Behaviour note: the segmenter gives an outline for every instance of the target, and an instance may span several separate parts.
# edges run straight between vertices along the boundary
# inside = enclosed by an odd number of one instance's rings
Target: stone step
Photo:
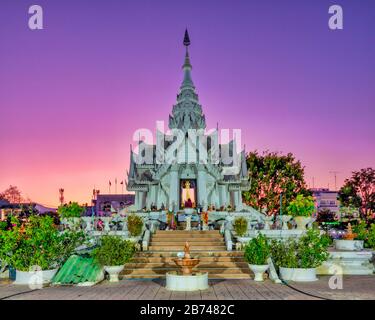
[[[173,260],[169,261],[148,262],[144,263],[137,261],[133,261],[125,265],[127,269],[151,269],[158,268],[175,268],[176,266],[175,262]],[[228,262],[206,261],[201,260],[197,269],[201,268],[205,269],[206,268],[248,268],[248,264],[244,261]]]
[[[174,271],[176,272],[180,272],[180,268],[176,266],[177,267],[159,268],[156,267],[152,269],[147,268],[129,269],[125,268],[121,273],[123,275],[128,275],[147,274],[151,275],[156,274],[166,275],[166,272],[170,272]],[[198,268],[193,268],[193,272],[207,272],[210,274],[250,274],[251,272],[249,268],[240,268],[236,267],[232,268]]]
[[[241,263],[245,261],[244,257],[240,256],[236,257],[236,256],[211,257],[207,256],[200,256],[198,255],[193,257],[198,258],[200,259],[200,263],[211,262],[223,263],[224,262],[237,262]],[[176,257],[160,257],[156,256],[158,257],[137,257],[132,259],[131,263],[174,263],[173,259],[176,259]]]
[[[152,240],[163,241],[189,241],[211,241],[224,240],[224,239],[220,234],[219,236],[215,235],[210,235],[206,236],[200,235],[195,235],[191,236],[185,235],[175,235],[177,236],[171,235],[160,235],[162,236],[157,235],[153,235],[151,238]]]
[[[151,236],[154,239],[182,239],[190,241],[192,239],[200,238],[203,239],[223,239],[223,236],[220,234],[191,234],[193,235],[186,234],[155,234]]]
[[[152,251],[152,250],[165,251],[171,251],[182,252],[184,248],[180,245],[168,245],[170,246],[162,245],[150,245],[148,249]],[[225,250],[226,247],[223,245],[209,245],[206,244],[202,245],[198,245],[190,246],[191,250],[191,252],[194,251],[200,251],[204,250],[206,251],[210,250],[213,251],[217,250],[217,251],[221,250]]]
[[[249,279],[253,278],[252,274],[249,274],[242,273],[238,274],[209,274],[208,277],[210,279]],[[161,274],[140,274],[136,275],[120,275],[120,279],[165,279],[165,275]]]
[[[172,241],[174,242],[168,241],[155,241],[154,239],[150,242],[149,246],[163,246],[167,247],[172,246],[180,246],[181,250],[183,250],[185,245],[186,241]],[[222,240],[217,240],[213,241],[189,241],[190,248],[192,248],[196,246],[225,246],[224,241]]]
[[[176,234],[174,235],[180,234],[199,235],[210,235],[208,234],[217,235],[221,235],[219,230],[209,230],[205,231],[201,230],[193,230],[189,231],[185,230],[156,230],[155,235],[170,234]]]
[[[243,252],[239,251],[228,251],[224,250],[220,250],[214,251],[210,250],[202,251],[204,250],[199,251],[193,250],[190,252],[193,257],[243,257]],[[135,256],[134,258],[141,257],[177,257],[177,252],[181,252],[180,251],[176,251],[172,252],[166,251],[155,250],[153,251],[146,251],[138,252]]]

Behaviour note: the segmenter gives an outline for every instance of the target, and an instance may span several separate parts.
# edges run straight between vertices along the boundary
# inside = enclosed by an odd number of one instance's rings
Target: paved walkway
[[[31,291],[27,286],[16,286],[6,281],[0,281],[0,299],[31,300],[75,300],[79,299],[84,300],[185,300],[306,300],[323,298],[330,299],[346,299],[351,300],[368,299],[375,300],[375,276],[345,276],[343,280],[343,289],[331,290],[328,285],[329,277],[320,277],[319,281],[311,283],[289,283],[295,290],[285,285],[275,284],[268,280],[263,283],[257,283],[250,279],[210,281],[210,289],[196,292],[172,292],[165,289],[165,280],[123,280],[115,284],[105,281],[93,287],[79,287],[69,286],[47,287],[40,290]]]

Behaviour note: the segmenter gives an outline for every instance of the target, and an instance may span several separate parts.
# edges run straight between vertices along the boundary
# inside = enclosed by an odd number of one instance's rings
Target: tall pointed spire
[[[184,40],[183,42],[184,46],[188,47],[190,44],[190,40],[187,28],[185,31]]]
[[[190,44],[190,38],[188,32],[186,28],[183,43],[186,48],[185,59],[183,67],[182,66],[184,73],[184,77],[183,82],[181,86],[181,89],[195,89],[194,85],[192,81],[191,74],[192,66],[190,62],[190,59],[188,51],[188,47]]]
[[[204,129],[206,126],[204,114],[202,112],[202,108],[198,100],[198,96],[195,92],[195,87],[192,80],[191,75],[192,66],[190,60],[188,49],[189,45],[191,44],[189,35],[186,28],[184,36],[183,43],[186,48],[185,59],[182,68],[184,73],[184,77],[181,85],[179,94],[177,96],[177,104],[173,106],[172,114],[169,119],[169,129],[177,128],[185,130],[194,129]]]

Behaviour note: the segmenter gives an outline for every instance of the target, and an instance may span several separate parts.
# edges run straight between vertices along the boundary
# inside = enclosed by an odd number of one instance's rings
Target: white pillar
[[[136,191],[135,194],[135,206],[138,211],[139,209],[139,191]]]
[[[179,188],[178,183],[178,174],[177,169],[172,169],[172,170],[170,173],[170,180],[169,199],[169,209],[173,209],[172,205],[179,206],[178,199]]]
[[[202,206],[208,204],[207,201],[206,179],[206,172],[202,169],[204,168],[199,168],[198,171],[197,185],[198,187],[197,191],[198,195],[198,204]]]
[[[227,186],[225,185],[219,185],[220,195],[220,206],[226,206],[224,207],[228,206],[229,203],[228,202],[227,191],[228,193],[227,188]]]

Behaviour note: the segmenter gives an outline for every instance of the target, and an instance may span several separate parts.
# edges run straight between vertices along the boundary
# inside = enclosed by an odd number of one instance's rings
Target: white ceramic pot
[[[28,272],[16,270],[16,279],[13,283],[17,285],[42,286],[50,283],[52,279],[55,275],[57,273],[58,269],[51,269],[53,270],[34,271],[30,271]]]
[[[120,265],[122,266],[104,266],[104,270],[109,274],[109,281],[112,282],[118,282],[119,280],[119,273],[124,269],[124,265]]]
[[[271,226],[270,227],[271,222],[272,224],[273,216],[265,216],[264,219],[264,230],[270,230]]]
[[[280,267],[280,277],[284,280],[288,281],[305,282],[317,281],[318,280],[316,276],[316,268],[288,268]]]
[[[348,251],[356,251],[363,250],[364,246],[364,241],[362,240],[340,240],[336,239],[335,241],[334,239],[335,247],[337,250]]]
[[[179,275],[172,272],[166,272],[166,289],[173,291],[193,291],[204,290],[208,289],[208,273],[197,273],[190,275]]]
[[[290,229],[288,227],[288,222],[291,220],[292,216],[288,215],[283,215],[281,216],[282,226],[282,230],[286,230]]]
[[[296,229],[301,230],[306,230],[306,225],[311,221],[311,217],[299,216],[295,217],[294,218],[294,219],[296,223],[297,227]]]
[[[269,267],[269,265],[255,265],[249,264],[249,267],[253,272],[255,276],[254,279],[254,281],[260,282],[264,281],[263,274],[264,276],[264,272],[266,272]]]

